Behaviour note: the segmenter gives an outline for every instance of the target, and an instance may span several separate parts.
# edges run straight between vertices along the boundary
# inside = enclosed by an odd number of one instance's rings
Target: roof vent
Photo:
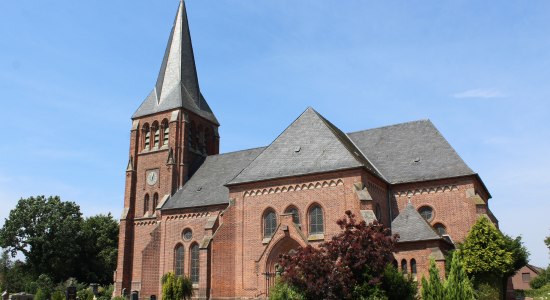
[[[301,146],[297,146],[294,148],[294,152],[296,153],[300,152],[301,148]]]
[[[197,191],[201,191],[202,189],[202,187],[199,187],[198,186]]]
[[[421,159],[419,158],[421,157],[417,157],[412,161],[415,163],[419,163]]]

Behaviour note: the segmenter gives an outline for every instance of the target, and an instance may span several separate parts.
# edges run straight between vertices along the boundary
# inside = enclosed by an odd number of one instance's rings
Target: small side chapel
[[[341,231],[335,222],[348,210],[368,222],[378,220],[400,236],[394,256],[394,262],[401,270],[419,278],[427,272],[430,258],[434,258],[444,273],[444,254],[464,238],[479,216],[484,215],[499,224],[487,206],[491,196],[478,174],[467,165],[429,119],[345,133],[312,108],[307,108],[269,146],[220,154],[219,122],[200,91],[185,5],[182,0],[179,5],[156,84],[132,117],[123,212],[120,221],[118,263],[115,275],[115,295],[129,295],[141,299],[161,299],[161,275],[170,272],[191,277],[196,299],[266,299],[273,281],[274,267],[280,254],[308,245],[316,246]]]

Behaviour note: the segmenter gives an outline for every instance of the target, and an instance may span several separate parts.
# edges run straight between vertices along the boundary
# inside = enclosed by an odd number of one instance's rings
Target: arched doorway
[[[279,261],[280,255],[290,253],[296,250],[302,246],[295,240],[287,236],[277,242],[271,249],[267,258],[264,275],[265,275],[265,287],[266,295],[269,295],[269,289],[273,286],[275,282],[275,278],[277,270],[277,265]]]

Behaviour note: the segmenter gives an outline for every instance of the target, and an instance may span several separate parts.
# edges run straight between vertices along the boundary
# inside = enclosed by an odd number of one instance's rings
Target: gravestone
[[[66,300],[76,300],[77,298],[77,288],[73,286],[68,286],[66,292]]]

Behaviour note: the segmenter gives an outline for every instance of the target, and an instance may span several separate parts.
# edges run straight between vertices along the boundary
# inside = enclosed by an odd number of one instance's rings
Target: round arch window
[[[268,238],[272,237],[275,232],[277,225],[277,220],[275,211],[271,209],[269,209],[264,213],[263,220],[263,228],[264,238]]]
[[[193,235],[192,230],[190,229],[185,229],[183,233],[183,239],[186,241],[188,241],[192,239]]]
[[[441,235],[447,234],[446,228],[443,224],[439,223],[438,223],[434,225],[434,228],[440,236]]]
[[[433,219],[433,214],[434,216],[433,210],[431,207],[427,206],[422,206],[418,211],[419,213],[426,221],[431,222]]]
[[[289,206],[285,211],[286,214],[292,214],[292,218],[294,223],[298,225],[300,225],[300,218],[299,213],[297,208],[293,206]]]

